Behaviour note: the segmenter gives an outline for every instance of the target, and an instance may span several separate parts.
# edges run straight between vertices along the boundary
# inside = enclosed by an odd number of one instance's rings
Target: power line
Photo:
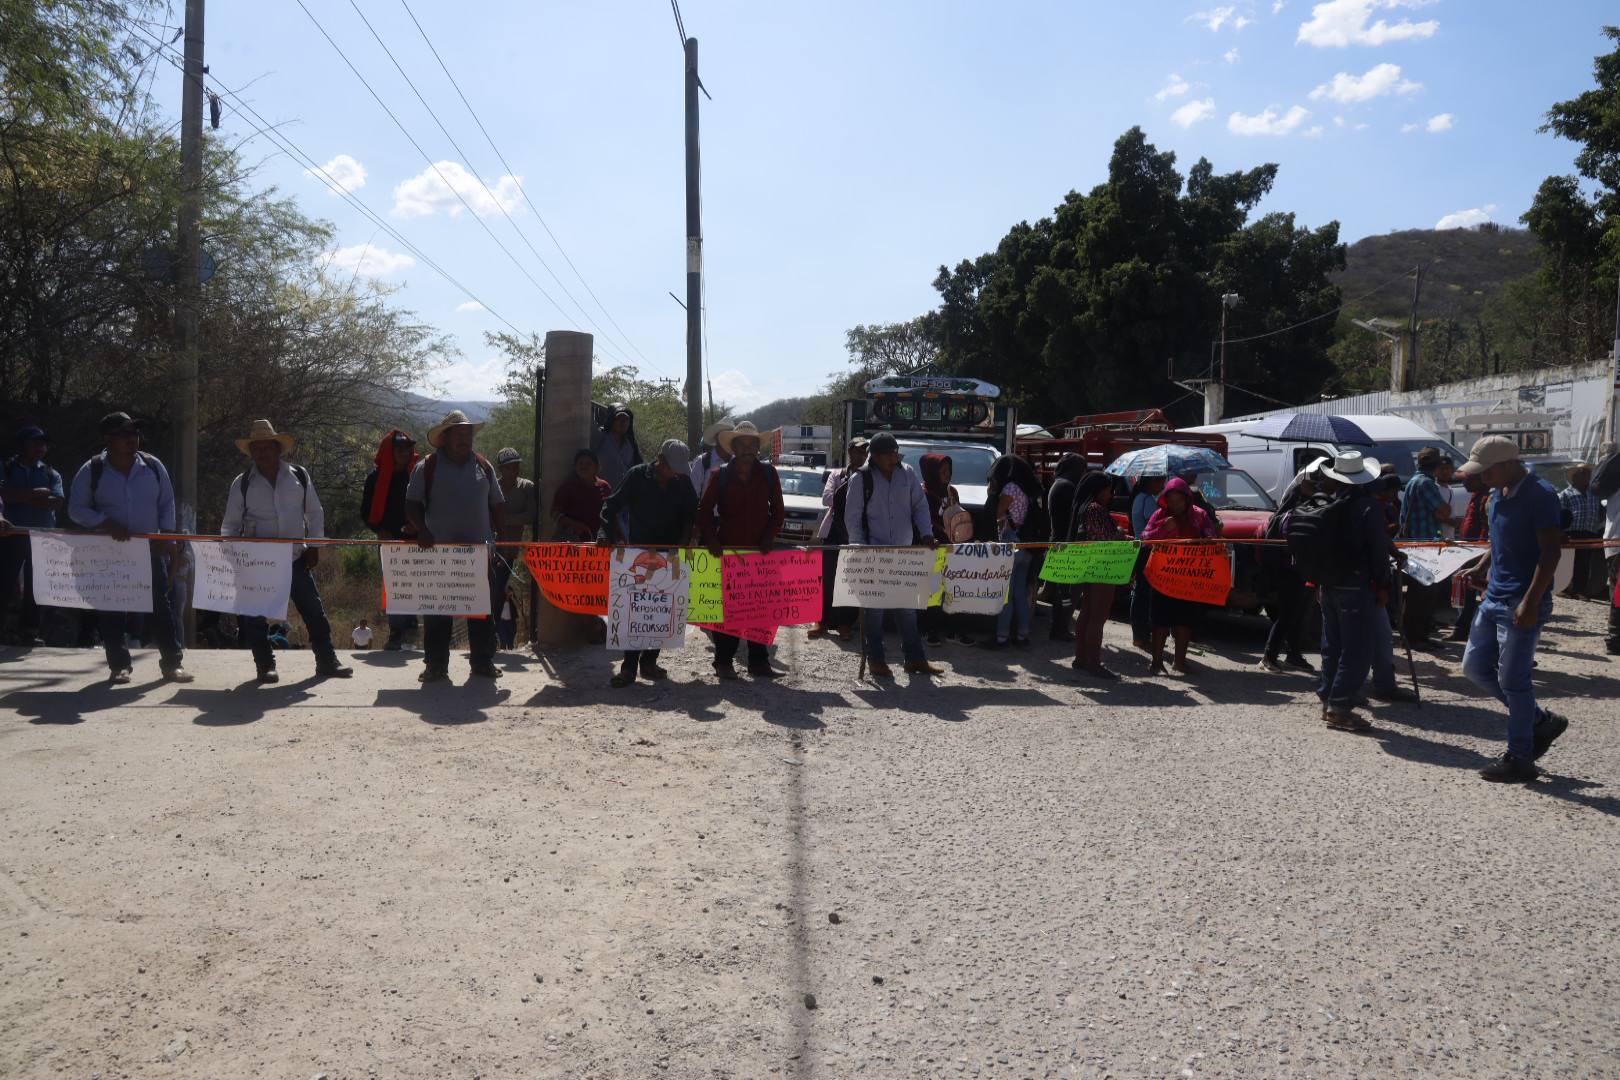
[[[677,0],[671,0],[671,6],[683,50],[687,37]]]
[[[1255,341],[1283,334],[1336,314],[1378,293],[1396,281],[1401,280],[1409,276],[1414,270],[1405,270],[1363,294],[1359,296],[1343,302],[1336,308],[1280,329],[1244,338],[1227,338],[1225,344],[1230,345]]]
[[[529,196],[525,185],[519,184],[519,193],[580,283],[601,312],[618,333],[623,342],[645,363],[656,366],[622,328],[602,302],[574,263],[538,208]],[[435,46],[405,0],[401,0],[402,5],[487,142],[508,175],[517,175],[495,142]]]

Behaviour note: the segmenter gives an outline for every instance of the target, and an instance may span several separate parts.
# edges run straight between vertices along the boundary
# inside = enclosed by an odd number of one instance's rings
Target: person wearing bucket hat
[[[45,461],[50,442],[46,432],[35,424],[17,431],[15,454],[6,460],[0,472],[0,501],[9,508],[11,526],[20,529],[54,529],[57,525],[57,513],[65,504],[65,491],[61,475]],[[25,647],[40,644],[41,612],[34,600],[31,541],[27,535],[13,535],[0,540],[0,631],[4,628],[7,613],[15,593],[18,610],[17,626],[8,638],[11,643]]]
[[[220,531],[223,536],[314,539],[324,538],[324,511],[308,469],[287,463],[283,457],[296,443],[291,435],[277,432],[270,420],[255,420],[246,436],[235,440],[236,447],[251,459],[250,467],[233,479],[229,487]],[[304,622],[315,657],[317,677],[351,677],[354,670],[338,661],[331,630],[313,573],[319,561],[319,547],[294,544],[289,598]],[[260,616],[240,616],[241,640],[251,649],[260,684],[279,682],[275,653],[269,641],[267,618]]]
[[[413,469],[406,491],[406,512],[421,548],[430,548],[439,542],[476,545],[493,543],[504,523],[504,496],[494,466],[474,449],[476,434],[485,425],[472,422],[462,410],[453,410],[428,432],[428,443],[435,449]],[[447,680],[453,616],[424,615],[424,668],[418,679],[426,684]],[[472,674],[481,678],[500,679],[502,671],[493,662],[496,641],[493,617],[467,619],[467,627]],[[490,615],[500,610],[510,569],[497,552],[489,551]]]
[[[597,454],[599,463],[599,476],[615,489],[631,468],[644,462],[636,438],[634,428],[634,415],[627,405],[621,402],[609,406],[603,428],[598,431],[591,447]]]
[[[1502,436],[1486,436],[1476,441],[1460,474],[1477,476],[1496,492],[1489,509],[1489,551],[1468,574],[1470,579],[1487,578],[1462,661],[1464,675],[1508,708],[1507,749],[1498,760],[1480,772],[1484,779],[1497,782],[1530,782],[1540,775],[1535,763],[1567,729],[1568,719],[1538,706],[1533,685],[1536,647],[1553,605],[1552,584],[1562,553],[1562,515],[1556,491],[1521,462],[1517,442]]]
[[[758,461],[763,439],[753,422],[742,419],[730,430],[718,433],[718,443],[730,456],[730,460],[714,472],[697,507],[697,523],[702,541],[717,558],[727,548],[770,550],[787,516],[779,477],[773,466]],[[714,669],[718,678],[729,681],[738,677],[733,662],[742,642],[737,636],[714,632]],[[768,646],[750,640],[747,645],[747,671],[757,679],[774,679],[782,674],[771,667]]]
[[[729,451],[720,446],[718,439],[720,434],[734,430],[735,424],[730,418],[724,418],[710,424],[703,433],[704,451],[694,456],[688,473],[697,496],[701,498],[712,473],[731,459]]]

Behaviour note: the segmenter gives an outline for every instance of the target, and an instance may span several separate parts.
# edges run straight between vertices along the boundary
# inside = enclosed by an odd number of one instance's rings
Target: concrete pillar
[[[1226,385],[1218,381],[1211,380],[1204,387],[1205,410],[1204,417],[1204,424],[1209,425],[1222,422],[1226,410],[1225,401]]]
[[[568,331],[553,331],[545,334],[545,385],[541,419],[541,446],[539,484],[542,502],[542,522],[548,521],[556,490],[573,472],[573,458],[578,449],[591,446],[591,387],[593,338],[591,334]],[[538,607],[537,634],[539,643],[553,645],[581,644],[588,640],[594,619],[553,608],[541,594]]]

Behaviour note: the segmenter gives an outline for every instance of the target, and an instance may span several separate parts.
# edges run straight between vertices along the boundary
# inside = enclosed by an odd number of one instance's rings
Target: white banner
[[[1015,549],[1012,544],[990,543],[954,545],[949,552],[943,578],[943,607],[946,612],[976,614],[997,614],[1004,605],[1013,572]]]
[[[489,616],[491,603],[487,545],[438,545],[429,549],[386,543],[380,548],[387,614],[408,615]]]
[[[190,546],[196,563],[193,605],[196,609],[281,620],[287,616],[294,549],[290,543],[196,542]]]
[[[1402,548],[1407,557],[1406,575],[1419,585],[1432,586],[1449,578],[1465,565],[1479,558],[1487,549],[1480,547],[1445,547],[1441,548]]]
[[[606,646],[609,650],[633,651],[684,647],[691,577],[678,553],[615,547],[610,557]]]
[[[153,608],[150,542],[143,540],[118,541],[106,535],[67,535],[34,531],[30,533],[35,599],[40,606],[73,608],[113,612],[151,612]]]
[[[840,550],[832,603],[837,606],[885,609],[928,608],[930,596],[939,591],[941,551],[908,548],[886,549],[853,547]]]

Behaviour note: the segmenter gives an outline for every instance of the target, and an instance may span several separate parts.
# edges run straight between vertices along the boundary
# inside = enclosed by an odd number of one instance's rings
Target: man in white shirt
[[[373,640],[374,633],[367,619],[362,618],[357,626],[353,628],[351,636],[355,648],[361,650],[369,649]]]
[[[688,472],[695,494],[701,499],[708,481],[713,472],[731,460],[731,454],[720,445],[718,436],[723,432],[733,431],[736,425],[730,420],[723,419],[710,425],[704,432],[703,442],[707,449],[693,455]]]
[[[246,438],[236,440],[237,447],[252,459],[252,467],[232,480],[220,532],[222,536],[324,539],[324,512],[307,469],[283,462],[282,458],[295,445],[291,435],[277,433],[269,420],[256,420]],[[351,677],[353,669],[338,662],[330,626],[312,572],[320,560],[318,547],[295,544],[291,576],[291,600],[305,624],[316,659],[316,675],[322,677]],[[275,655],[268,640],[267,619],[244,615],[239,621],[242,638],[253,652],[260,684],[278,682]]]

